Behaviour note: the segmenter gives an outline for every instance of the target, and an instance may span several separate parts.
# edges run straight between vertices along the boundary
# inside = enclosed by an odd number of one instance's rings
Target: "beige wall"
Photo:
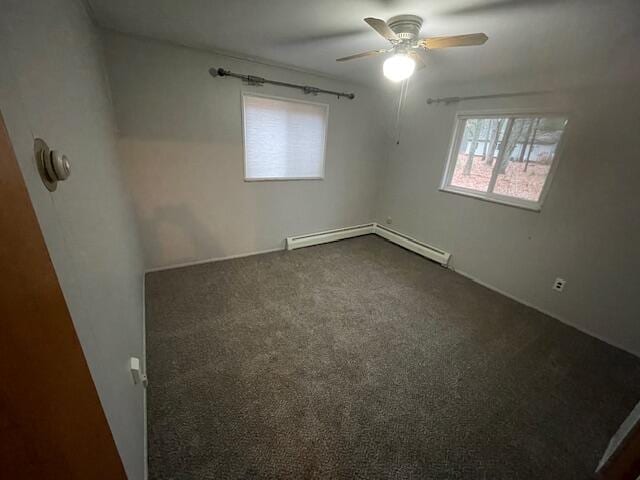
[[[452,253],[452,265],[455,269],[600,338],[640,355],[640,308],[638,274],[640,270],[640,189],[640,139],[639,135],[640,88],[630,83],[585,87],[561,95],[473,101],[447,106],[426,104],[426,97],[485,94],[544,88],[548,83],[502,79],[491,82],[442,87],[425,86],[415,81],[408,96],[402,123],[401,144],[391,148],[378,195],[376,220],[383,222],[390,216],[396,229]],[[497,109],[519,107],[564,109],[570,116],[558,168],[542,211],[538,213],[438,191],[447,158],[456,111]],[[556,276],[568,280],[561,295],[550,288]]]
[[[286,236],[372,221],[378,169],[383,158],[383,144],[374,94],[367,88],[294,71],[222,57],[207,52],[106,32],[104,36],[109,71],[119,130],[119,147],[126,170],[127,183],[133,195],[145,252],[146,266],[150,268],[279,248],[283,247]],[[249,87],[234,78],[213,78],[207,73],[210,67],[223,67],[237,72],[342,91],[356,91],[356,100],[350,100],[321,95],[311,99],[330,104],[327,148],[324,180],[244,182],[241,113],[241,91],[254,91],[283,97],[309,99],[302,92],[282,87]]]
[[[51,257],[94,381],[129,479],[140,480],[144,477],[144,422],[143,389],[133,385],[128,367],[129,356],[143,356],[142,258],[129,196],[123,185],[115,140],[115,124],[108,93],[99,40],[81,2],[73,0],[44,0],[36,2],[0,0],[0,106]],[[71,162],[72,175],[53,193],[47,192],[37,173],[33,156],[33,137],[42,137],[53,147],[67,154]]]

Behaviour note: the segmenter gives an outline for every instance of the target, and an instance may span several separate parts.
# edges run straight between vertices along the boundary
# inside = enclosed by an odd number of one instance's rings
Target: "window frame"
[[[315,181],[324,180],[326,168],[326,161],[328,142],[329,116],[329,109],[330,105],[326,103],[315,102],[293,98],[266,94],[250,91],[241,91],[242,142],[243,156],[243,174],[244,182],[258,182],[281,181]],[[246,132],[245,97],[258,97],[293,103],[309,104],[323,107],[325,112],[324,115],[325,122],[322,163],[322,172],[320,176],[306,177],[247,177]]]
[[[549,190],[559,163],[565,139],[566,133],[570,120],[570,115],[568,111],[545,109],[501,109],[494,110],[457,111],[455,116],[453,133],[450,144],[446,163],[440,184],[439,191],[470,197],[489,202],[540,212]],[[465,128],[466,120],[481,118],[525,118],[546,117],[558,116],[566,118],[565,125],[555,150],[553,161],[539,197],[538,201],[526,200],[493,192],[482,192],[468,188],[451,185],[461,141]],[[489,185],[494,185],[498,174],[494,171]]]

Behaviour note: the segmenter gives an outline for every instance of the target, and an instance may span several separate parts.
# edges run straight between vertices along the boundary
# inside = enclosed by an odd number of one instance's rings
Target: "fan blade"
[[[368,24],[382,36],[386,39],[391,42],[396,42],[400,41],[400,39],[383,20],[371,17],[368,17],[363,20]]]
[[[418,51],[412,51],[407,54],[415,61],[416,65],[416,70],[418,70],[422,69],[426,67],[426,64],[422,54]],[[424,50],[421,51],[424,52]]]
[[[526,8],[549,8],[557,4],[567,3],[567,0],[537,0],[533,2],[530,0],[484,0],[470,3],[466,2],[457,8],[436,12],[438,16],[461,15],[496,14]]]
[[[419,42],[424,48],[431,49],[436,49],[454,47],[468,46],[481,45],[485,43],[488,39],[487,35],[483,33],[476,33],[472,34],[427,38],[423,39]]]
[[[378,50],[373,50],[356,54],[345,57],[340,58],[335,61],[342,62],[354,59],[360,58],[377,55],[379,54],[388,52],[390,50],[384,49],[376,49]]]

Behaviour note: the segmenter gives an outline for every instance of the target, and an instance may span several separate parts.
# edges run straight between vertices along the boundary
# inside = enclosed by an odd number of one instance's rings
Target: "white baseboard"
[[[289,250],[327,243],[369,234],[375,234],[418,254],[446,266],[450,258],[450,254],[439,249],[428,245],[402,233],[373,222],[372,223],[289,237],[286,238],[285,248]],[[145,273],[149,273],[233,259],[240,258],[283,250],[283,247],[227,256],[211,258],[146,269]]]
[[[142,365],[144,374],[147,374],[146,349],[146,276],[143,272],[142,277]],[[144,436],[143,449],[144,465],[143,476],[144,480],[148,480],[148,437],[147,414],[147,390],[146,386],[143,390],[143,423],[144,421],[143,432]]]
[[[363,235],[374,233],[375,227],[375,223],[367,224],[343,228],[314,233],[290,237],[286,237],[286,248],[289,250],[327,243]]]
[[[284,248],[273,248],[264,250],[227,256],[210,258],[206,259],[163,266],[150,268],[145,270],[145,273],[149,273],[167,270],[204,264],[239,258],[241,258],[284,250]]]
[[[583,333],[640,358],[640,352],[634,351],[627,347],[622,345],[618,342],[614,341],[583,327],[559,315],[546,310],[507,292],[479,279],[476,277],[463,271],[457,269],[452,271],[465,277],[474,282],[528,307],[563,323]]]

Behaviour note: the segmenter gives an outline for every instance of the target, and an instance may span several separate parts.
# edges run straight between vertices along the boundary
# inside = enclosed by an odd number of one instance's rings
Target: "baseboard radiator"
[[[375,224],[373,222],[372,224],[368,224],[320,232],[292,237],[287,237],[286,242],[287,251],[299,248],[322,244],[363,235],[374,233]]]
[[[376,223],[367,224],[297,236],[286,238],[286,249],[290,250],[327,243],[368,234],[375,234],[387,240],[424,257],[432,260],[446,266],[450,259],[450,253],[424,243],[402,233]]]

